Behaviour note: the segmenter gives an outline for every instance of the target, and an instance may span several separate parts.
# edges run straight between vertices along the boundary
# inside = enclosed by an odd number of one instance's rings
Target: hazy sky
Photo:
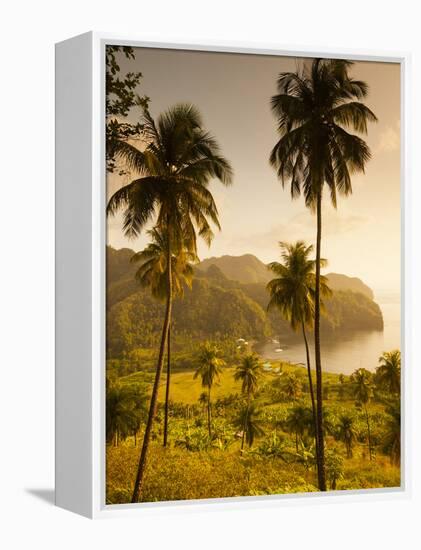
[[[155,116],[176,102],[191,102],[199,108],[204,118],[205,126],[219,141],[223,153],[230,161],[234,170],[234,184],[228,189],[218,182],[212,182],[211,189],[219,209],[222,231],[217,233],[210,249],[202,243],[199,248],[200,257],[253,253],[265,263],[278,258],[278,241],[294,241],[300,238],[314,244],[315,234],[315,217],[306,209],[302,198],[291,201],[289,188],[283,189],[268,161],[269,154],[277,139],[276,123],[269,106],[270,97],[276,92],[276,79],[279,72],[295,70],[302,60],[286,57],[162,50],[137,48],[135,61],[121,61],[121,70],[142,71],[143,77],[138,92],[151,98],[150,111]],[[373,155],[364,174],[353,177],[353,196],[339,199],[337,211],[333,209],[326,197],[324,204],[322,254],[330,262],[327,270],[360,277],[376,291],[399,291],[400,280],[400,65],[388,63],[356,62],[351,71],[352,76],[366,81],[370,88],[366,103],[377,115],[379,123],[370,125],[367,140]],[[145,237],[129,241],[122,235],[120,215],[108,220],[108,242],[116,248],[129,247],[139,251],[147,242]],[[109,195],[126,181],[114,174],[108,177]]]

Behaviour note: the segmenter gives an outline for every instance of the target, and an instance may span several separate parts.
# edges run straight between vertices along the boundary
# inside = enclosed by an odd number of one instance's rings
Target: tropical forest
[[[117,504],[393,488],[401,487],[401,369],[400,332],[399,265],[380,264],[376,255],[382,233],[393,255],[395,239],[387,236],[400,226],[391,200],[377,210],[372,197],[378,185],[400,186],[391,164],[398,152],[384,121],[394,100],[376,92],[389,69],[340,59],[307,59],[174,51],[108,45],[106,52],[106,156],[107,186],[105,431],[106,435],[106,505]]]

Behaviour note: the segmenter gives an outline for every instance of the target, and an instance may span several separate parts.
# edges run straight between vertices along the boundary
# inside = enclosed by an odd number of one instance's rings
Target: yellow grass
[[[193,379],[194,372],[183,372],[181,373],[173,373],[171,376],[171,392],[170,397],[173,402],[182,402],[188,404],[196,403],[200,395],[206,389],[202,387],[200,377]],[[222,374],[219,383],[212,386],[212,396],[213,400],[237,393],[241,393],[241,383],[234,380],[235,368],[226,368]],[[164,400],[165,394],[165,377],[163,377],[163,381],[160,387],[159,396],[160,401]]]

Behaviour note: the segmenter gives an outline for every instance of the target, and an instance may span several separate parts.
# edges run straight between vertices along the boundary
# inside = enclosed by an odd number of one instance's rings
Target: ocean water
[[[378,360],[382,353],[394,349],[400,349],[401,337],[401,326],[400,295],[390,293],[383,293],[376,296],[375,300],[379,305],[383,313],[384,325],[384,331],[343,331],[327,335],[322,335],[321,343],[322,361],[322,367],[324,371],[337,373],[350,374],[358,368],[363,367],[373,372],[378,365]],[[256,351],[266,360],[282,360],[305,364],[305,349],[302,338],[288,333],[279,335],[279,343],[268,342],[256,347]],[[312,369],[314,367],[314,356],[313,335],[309,333],[308,338],[311,350]]]

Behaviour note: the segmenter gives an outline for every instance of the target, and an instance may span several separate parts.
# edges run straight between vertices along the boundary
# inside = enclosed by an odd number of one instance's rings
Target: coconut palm
[[[296,453],[299,449],[299,441],[303,439],[304,435],[309,429],[311,425],[312,421],[312,411],[307,407],[301,404],[298,404],[291,409],[286,420],[286,426],[288,431],[295,434]]]
[[[124,440],[129,436],[134,435],[136,445],[136,436],[146,412],[146,396],[142,388],[136,385],[125,386],[118,383],[107,380],[106,397],[106,437],[107,443],[112,443],[117,446],[120,440]]]
[[[287,397],[292,400],[295,401],[299,396],[301,394],[302,386],[300,379],[293,373],[287,374],[284,380],[284,387]]]
[[[211,222],[219,229],[218,212],[212,195],[208,188],[210,181],[215,178],[226,184],[231,183],[232,173],[229,163],[220,155],[218,143],[203,127],[203,122],[197,109],[191,105],[179,104],[160,115],[155,121],[147,109],[143,107],[141,121],[144,143],[143,151],[124,141],[117,141],[114,145],[114,154],[124,159],[129,169],[137,173],[139,177],[121,188],[111,197],[107,209],[108,214],[112,215],[123,209],[123,229],[127,237],[137,237],[151,221],[167,235],[167,285],[165,315],[162,331],[154,383],[152,391],[148,418],[131,502],[140,500],[153,424],[156,413],[158,392],[172,309],[173,283],[171,269],[172,245],[181,248],[180,243],[183,239],[183,247],[197,255],[196,241],[198,233],[209,245],[213,236]]]
[[[242,382],[242,393],[247,397],[246,412],[250,407],[251,397],[257,392],[259,381],[262,375],[262,369],[259,358],[256,354],[248,354],[243,359],[240,365],[236,369],[234,376],[234,380]],[[244,425],[242,429],[243,430],[241,445],[241,450],[243,450],[246,431],[247,417],[247,411],[244,420]]]
[[[262,414],[260,409],[253,403],[248,404],[241,409],[235,423],[236,427],[243,431],[247,445],[250,447],[253,445],[255,438],[263,436],[265,433],[262,427]]]
[[[392,394],[400,394],[401,376],[401,352],[398,350],[394,350],[389,352],[384,352],[379,359],[380,366],[376,370],[375,379],[379,386]]]
[[[306,327],[312,329],[314,322],[315,283],[315,261],[308,258],[313,251],[313,245],[308,246],[302,241],[298,241],[294,244],[279,242],[283,263],[273,262],[269,264],[269,268],[277,276],[268,283],[267,288],[270,295],[270,300],[268,304],[268,310],[277,308],[285,319],[289,321],[291,326],[294,331],[301,329],[304,341],[306,353],[307,370],[313,415],[316,450],[318,445],[317,414],[312,379],[309,348],[306,331]],[[327,279],[321,275],[320,280],[321,295],[329,296],[331,292],[327,284]],[[327,264],[326,260],[321,260],[322,267]]]
[[[361,137],[346,130],[350,129],[360,134],[366,134],[368,122],[377,120],[374,114],[362,101],[367,95],[368,87],[365,82],[354,79],[347,74],[353,62],[343,60],[315,59],[309,64],[305,64],[301,71],[280,73],[277,83],[278,93],[271,98],[271,105],[278,122],[279,138],[270,155],[270,162],[275,168],[283,186],[289,182],[292,198],[296,198],[303,192],[306,205],[314,211],[317,219],[314,322],[317,410],[319,445],[317,460],[319,490],[326,491],[326,484],[324,462],[324,449],[322,387],[322,370],[320,346],[320,281],[323,190],[326,185],[334,208],[337,203],[337,194],[346,196],[352,193],[351,176],[353,172],[363,172],[371,154],[368,146]]]
[[[339,452],[335,449],[329,449],[326,455],[326,474],[329,481],[331,490],[336,490],[337,486],[337,481],[341,480],[344,476],[344,472],[343,459]]]
[[[167,234],[159,228],[154,228],[146,233],[152,240],[144,250],[133,255],[130,262],[141,264],[136,273],[135,277],[143,287],[150,288],[152,295],[161,301],[165,301],[167,290]],[[172,246],[171,266],[173,298],[183,298],[185,286],[191,288],[194,273],[192,264],[198,261],[197,255],[185,248],[183,239],[178,242],[179,248]],[[167,338],[167,367],[165,401],[164,430],[163,446],[167,447],[168,435],[169,402],[171,371],[171,319],[170,317]]]
[[[337,440],[342,441],[345,445],[347,454],[347,458],[353,458],[353,446],[357,437],[354,425],[354,418],[347,414],[343,414],[339,416],[339,417],[335,435]]]
[[[209,437],[212,437],[211,420],[211,390],[214,383],[219,381],[222,369],[225,364],[224,360],[220,357],[220,353],[218,348],[210,342],[206,342],[201,348],[198,359],[198,366],[195,372],[194,377],[195,379],[200,376],[202,385],[202,387],[207,388],[207,396],[208,430]]]
[[[340,374],[338,378],[339,381],[339,385],[337,393],[337,398],[342,400],[345,394],[345,376],[342,374]]]
[[[398,399],[387,406],[386,410],[387,414],[386,427],[386,431],[383,442],[383,450],[389,454],[391,463],[399,467],[401,454],[401,418],[400,403]]]
[[[358,368],[351,376],[351,380],[354,385],[354,397],[356,398],[357,404],[361,406],[364,410],[367,427],[368,443],[370,460],[373,460],[373,452],[371,438],[371,432],[369,416],[367,407],[373,396],[373,391],[372,374],[367,370],[363,368]]]

